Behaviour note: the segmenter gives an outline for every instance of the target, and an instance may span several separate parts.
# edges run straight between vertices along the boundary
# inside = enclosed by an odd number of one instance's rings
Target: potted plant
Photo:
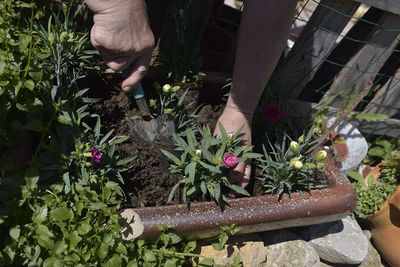
[[[354,178],[354,184],[358,198],[355,214],[360,219],[367,222],[367,227],[371,230],[372,240],[374,245],[383,257],[390,265],[395,266],[400,265],[400,258],[397,251],[400,247],[400,242],[398,238],[400,234],[400,186],[399,188],[400,177],[399,173],[400,169],[400,151],[396,141],[391,141],[383,139],[374,142],[370,147],[366,161],[369,165],[363,168],[362,175],[354,171],[349,173],[350,177]]]
[[[167,224],[175,228],[177,232],[189,238],[204,238],[214,235],[219,226],[226,226],[232,224],[238,225],[242,232],[254,232],[285,227],[305,225],[339,219],[352,209],[355,201],[353,191],[340,172],[329,159],[325,164],[321,162],[321,157],[326,157],[326,152],[322,151],[317,153],[317,160],[311,156],[311,143],[312,132],[305,137],[300,137],[297,144],[294,140],[289,147],[285,140],[278,146],[287,157],[282,158],[280,154],[275,155],[276,166],[281,166],[275,170],[283,174],[272,183],[270,178],[276,175],[263,170],[264,175],[265,187],[274,183],[282,184],[282,188],[270,192],[279,195],[263,195],[258,192],[256,196],[233,199],[228,198],[229,191],[233,190],[242,195],[250,195],[245,190],[229,182],[228,178],[229,168],[225,160],[230,163],[260,156],[240,147],[240,139],[238,134],[229,135],[221,128],[222,138],[213,137],[209,128],[205,127],[197,131],[189,129],[182,133],[178,133],[174,138],[176,149],[162,152],[172,161],[171,169],[173,173],[180,173],[182,178],[176,181],[169,196],[169,200],[174,200],[177,191],[184,204],[179,204],[155,207],[140,207],[132,210],[137,213],[144,228],[143,236],[151,237],[158,235],[157,225]],[[260,165],[268,166],[272,162],[271,157],[269,162],[261,161]],[[292,206],[305,205],[294,211]],[[305,190],[309,194],[302,194],[299,189]],[[242,212],[247,207],[252,213]],[[189,205],[185,204],[190,201]]]

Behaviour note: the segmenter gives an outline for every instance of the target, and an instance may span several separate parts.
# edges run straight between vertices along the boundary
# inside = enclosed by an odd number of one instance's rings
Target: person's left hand
[[[242,129],[244,145],[251,146],[251,123],[252,117],[250,114],[246,114],[235,108],[227,106],[222,114],[218,120],[216,127],[214,131],[214,135],[218,136],[220,134],[220,130],[218,126],[219,123],[223,125],[227,133],[233,133],[237,132],[241,127]],[[250,180],[251,172],[251,164],[250,160],[245,162],[240,162],[236,168],[231,171],[229,178],[231,182],[236,184],[244,188],[247,186]]]

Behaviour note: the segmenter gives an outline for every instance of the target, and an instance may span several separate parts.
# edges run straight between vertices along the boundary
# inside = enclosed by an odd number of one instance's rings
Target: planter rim
[[[286,194],[279,200],[277,195],[268,195],[231,199],[222,213],[218,205],[213,202],[198,202],[188,205],[182,204],[130,209],[137,213],[144,227],[142,237],[153,238],[160,235],[156,225],[168,225],[174,228],[175,232],[189,239],[209,238],[219,233],[219,227],[234,224],[241,228],[239,233],[249,233],[291,227],[302,226],[338,220],[344,218],[355,209],[356,201],[356,195],[352,186],[343,173],[334,165],[333,160],[326,160],[325,172],[330,183],[329,187],[308,192],[294,192],[289,198]]]

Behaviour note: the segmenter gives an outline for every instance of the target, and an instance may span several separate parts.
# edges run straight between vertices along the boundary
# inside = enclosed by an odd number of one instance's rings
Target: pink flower
[[[101,151],[98,148],[94,147],[91,150],[92,159],[92,163],[97,164],[99,164],[101,162],[102,156],[103,155]]]
[[[240,159],[231,152],[228,152],[224,154],[223,159],[223,164],[225,168],[231,169],[235,168],[238,164]]]
[[[263,119],[266,123],[270,124],[274,124],[278,122],[287,115],[286,114],[286,113],[282,111],[281,107],[279,103],[266,103],[264,107],[263,114]]]

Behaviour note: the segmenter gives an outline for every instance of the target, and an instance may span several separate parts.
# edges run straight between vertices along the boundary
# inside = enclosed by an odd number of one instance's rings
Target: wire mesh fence
[[[384,134],[397,137],[400,131],[400,78],[400,5],[395,1],[386,0],[382,7],[382,1],[362,0],[351,1],[347,0],[305,0],[299,2],[297,12],[294,18],[291,37],[286,49],[287,53],[277,70],[280,82],[276,89],[277,93],[287,98],[310,103],[320,103],[327,100],[329,96],[337,95],[336,99],[332,101],[331,106],[338,108],[338,112],[343,108],[343,104],[352,98],[356,103],[354,112],[383,113],[391,118],[379,123],[364,122],[358,126],[368,133]],[[370,6],[359,2],[367,1]],[[305,105],[296,105],[297,108]]]

